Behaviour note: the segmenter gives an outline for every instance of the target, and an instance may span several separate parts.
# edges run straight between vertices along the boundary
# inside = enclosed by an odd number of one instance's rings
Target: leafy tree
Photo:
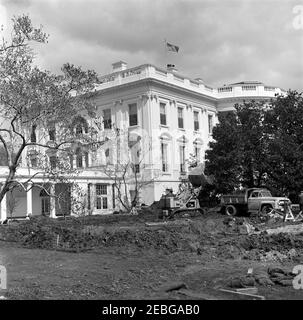
[[[269,138],[269,143],[267,157],[267,171],[269,184],[283,193],[287,193],[298,194],[303,188],[303,100],[302,94],[295,91],[289,91],[286,96],[280,96],[268,106],[265,119],[265,131]]]
[[[268,141],[267,136],[264,132],[264,117],[265,111],[263,102],[250,101],[242,104],[235,104],[235,112],[226,112],[219,114],[219,124],[213,129],[213,137],[214,141],[210,142],[210,148],[206,153],[206,175],[214,175],[214,187],[217,193],[225,193],[230,192],[241,187],[254,187],[264,184],[266,177],[266,171],[267,165],[266,158],[268,147]]]
[[[73,131],[73,117],[80,112],[84,112],[94,117],[93,106],[88,99],[97,80],[97,74],[93,71],[84,71],[80,68],[68,63],[62,66],[62,74],[56,75],[44,70],[40,70],[34,63],[34,53],[30,45],[35,42],[43,44],[47,42],[48,35],[43,32],[41,27],[35,28],[27,15],[12,18],[13,26],[10,39],[4,39],[0,45],[0,122],[1,162],[7,165],[8,172],[5,182],[1,185],[0,194],[0,202],[7,191],[22,183],[16,177],[16,171],[20,164],[21,158],[26,158],[33,151],[40,155],[50,154],[54,155],[59,163],[68,159],[68,152],[73,152],[73,145],[81,140],[88,144],[91,136],[88,131],[80,137],[78,132]],[[63,165],[57,165],[57,173],[53,165],[29,176],[28,183],[38,174],[47,174],[49,178],[57,177],[66,172],[67,166]],[[50,142],[50,131],[54,131],[51,135],[57,137]]]
[[[238,121],[236,134],[238,141],[238,150],[241,169],[240,181],[242,186],[247,187],[257,187],[263,184],[266,173],[267,164],[266,160],[267,156],[268,143],[267,136],[264,131],[264,116],[266,111],[264,102],[250,101],[235,105],[237,119]]]
[[[213,141],[209,143],[209,150],[206,151],[206,162],[205,171],[206,175],[214,175],[214,186],[218,193],[224,193],[232,191],[240,186],[240,182],[241,168],[240,164],[241,155],[239,151],[238,119],[234,112],[219,113],[219,123],[213,130]]]
[[[210,148],[206,154],[206,173],[214,175],[214,188],[218,194],[232,191],[240,187],[252,187],[267,186],[277,194],[297,195],[303,188],[303,101],[302,94],[291,90],[284,96],[280,95],[268,102],[257,102],[253,101],[235,105],[235,112],[219,114],[219,124],[214,128],[213,135],[214,141],[210,143]]]

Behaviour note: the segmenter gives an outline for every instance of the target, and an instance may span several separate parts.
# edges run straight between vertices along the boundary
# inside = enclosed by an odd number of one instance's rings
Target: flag
[[[171,44],[167,42],[166,41],[166,46],[168,51],[170,51],[178,53],[179,49],[179,47],[175,45]]]

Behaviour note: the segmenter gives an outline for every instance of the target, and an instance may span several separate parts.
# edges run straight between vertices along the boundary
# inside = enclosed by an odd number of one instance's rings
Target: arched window
[[[81,116],[76,116],[78,117],[75,117],[72,123],[72,128],[74,131],[76,135],[80,135],[84,133],[88,133],[88,125],[86,120]]]
[[[81,124],[77,124],[76,127],[76,133],[77,135],[82,134],[83,134],[83,129]]]

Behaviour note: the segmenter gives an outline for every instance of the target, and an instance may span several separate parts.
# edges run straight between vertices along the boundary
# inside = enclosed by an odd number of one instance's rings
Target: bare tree
[[[7,208],[10,218],[12,218],[13,214],[15,211],[18,205],[18,201],[19,202],[15,195],[13,193],[11,189],[7,203]]]
[[[98,81],[96,73],[92,70],[84,71],[80,68],[68,63],[62,66],[62,74],[56,75],[44,70],[40,70],[34,63],[34,53],[31,47],[31,42],[37,42],[42,44],[47,42],[48,36],[43,32],[41,27],[34,28],[29,17],[24,15],[12,18],[13,26],[10,40],[3,37],[0,46],[0,143],[7,171],[6,181],[1,185],[0,194],[0,202],[7,192],[18,186],[27,189],[26,185],[36,177],[43,177],[55,181],[71,170],[69,156],[75,152],[75,148],[80,144],[88,148],[94,141],[94,146],[98,145],[94,128],[85,126],[80,117],[73,117],[80,113],[94,117],[94,107],[91,99],[95,86]],[[16,170],[27,160],[28,162],[28,179],[22,182],[16,178]]]
[[[137,136],[137,140],[131,140],[128,131],[125,131],[115,128],[111,137],[111,139],[108,143],[113,146],[113,150],[115,151],[116,157],[111,165],[106,166],[105,170],[105,174],[113,181],[116,192],[117,190],[116,196],[120,204],[127,213],[136,213],[136,207],[140,202],[140,195],[143,189],[155,180],[155,175],[152,171],[147,159],[151,150],[151,141],[149,137]],[[112,143],[120,140],[120,144]]]

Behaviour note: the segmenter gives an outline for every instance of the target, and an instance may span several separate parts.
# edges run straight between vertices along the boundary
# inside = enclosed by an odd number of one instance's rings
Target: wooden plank
[[[226,289],[221,289],[223,288],[219,289],[220,291],[234,294],[239,295],[241,295],[257,299],[261,300],[265,300],[265,297],[263,296],[252,294],[240,292],[235,291]]]
[[[258,288],[254,287],[250,287],[246,288],[242,288],[236,289],[236,293],[237,292],[243,293],[254,294],[252,295],[257,294],[258,290]]]

